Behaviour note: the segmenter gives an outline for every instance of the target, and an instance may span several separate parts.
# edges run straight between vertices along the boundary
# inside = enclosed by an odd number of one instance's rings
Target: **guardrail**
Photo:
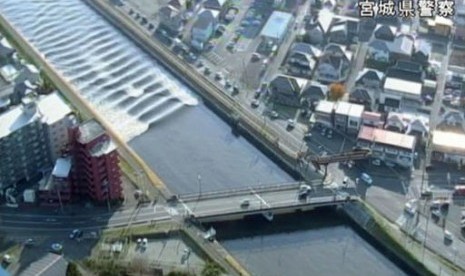
[[[178,196],[180,200],[185,202],[197,200],[203,200],[233,196],[249,194],[253,191],[258,193],[263,192],[269,192],[296,189],[302,184],[306,183],[301,181],[302,182],[293,182],[272,184],[266,185],[254,186],[242,187],[235,189],[231,189],[211,191],[204,193],[196,193],[182,194]]]

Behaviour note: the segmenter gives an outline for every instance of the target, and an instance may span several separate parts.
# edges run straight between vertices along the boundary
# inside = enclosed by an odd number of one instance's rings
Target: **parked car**
[[[381,164],[381,160],[377,159],[374,159],[372,162],[373,165],[376,166],[380,166]]]
[[[345,177],[344,178],[342,182],[343,186],[346,187],[348,186],[348,180],[349,180],[347,176]]]
[[[367,184],[370,185],[374,182],[373,181],[371,177],[371,176],[366,173],[362,173],[360,178]]]
[[[449,231],[448,230],[444,230],[444,240],[447,241],[452,242],[454,238],[452,233]]]

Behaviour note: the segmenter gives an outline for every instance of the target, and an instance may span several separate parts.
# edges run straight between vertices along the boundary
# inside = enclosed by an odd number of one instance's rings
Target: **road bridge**
[[[312,190],[304,197],[299,197],[300,188],[303,183],[287,183],[265,187],[253,187],[206,194],[191,194],[184,196],[179,196],[176,208],[185,216],[195,219],[200,222],[205,222],[235,220],[239,220],[250,215],[263,214],[268,220],[272,220],[274,214],[282,214],[311,210],[319,207],[340,205],[348,201],[358,200],[358,197],[354,188],[348,188],[332,189],[319,186],[313,186]],[[244,201],[248,202],[247,207],[242,204]]]

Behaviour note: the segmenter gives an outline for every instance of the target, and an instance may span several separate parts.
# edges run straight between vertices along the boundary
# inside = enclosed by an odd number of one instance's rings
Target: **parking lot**
[[[130,262],[136,260],[146,265],[153,267],[160,268],[168,272],[173,270],[180,271],[178,270],[188,271],[192,273],[200,274],[200,272],[204,266],[204,262],[196,252],[191,248],[179,237],[172,237],[168,238],[162,238],[158,239],[154,238],[146,238],[146,244],[143,237],[138,244],[137,240],[129,245],[125,259]]]

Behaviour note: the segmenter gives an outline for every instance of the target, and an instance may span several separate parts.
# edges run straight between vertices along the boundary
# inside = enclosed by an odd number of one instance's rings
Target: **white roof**
[[[337,114],[344,115],[352,117],[362,117],[362,115],[364,111],[364,106],[362,105],[354,104],[346,102],[338,102],[336,106],[335,114],[336,113]]]
[[[0,115],[0,139],[7,136],[32,122],[37,118],[36,114],[31,115],[24,112],[22,106],[18,106],[14,108],[1,114]]]
[[[465,134],[462,134],[450,132],[436,130],[434,131],[433,132],[433,137],[432,141],[434,146],[438,146],[450,148],[452,150],[456,150],[465,151]]]
[[[282,39],[284,35],[288,30],[289,23],[290,23],[293,17],[293,15],[292,14],[279,11],[274,11],[268,19],[261,32],[261,36],[263,36],[275,39]]]
[[[428,25],[432,26],[439,25],[446,25],[452,27],[454,23],[453,22],[451,19],[439,16],[437,16],[433,19],[428,19]]]
[[[384,86],[385,92],[387,88],[388,89],[408,94],[419,95],[417,96],[421,95],[422,88],[422,84],[421,83],[413,82],[395,78],[391,78],[387,77]]]
[[[52,124],[60,120],[68,115],[72,113],[70,108],[58,94],[59,93],[55,92],[51,94],[41,98],[38,101],[38,107],[42,116],[42,121],[47,124]]]
[[[9,82],[13,81],[19,72],[18,71],[13,65],[9,64],[6,65],[0,68],[0,73],[3,78],[7,81]]]
[[[332,113],[335,104],[334,102],[326,101],[320,101],[316,108],[315,109],[316,112],[325,113]]]
[[[64,178],[68,177],[71,169],[71,158],[67,157],[69,158],[58,158],[56,161],[54,168],[52,172],[52,175],[56,177]]]

